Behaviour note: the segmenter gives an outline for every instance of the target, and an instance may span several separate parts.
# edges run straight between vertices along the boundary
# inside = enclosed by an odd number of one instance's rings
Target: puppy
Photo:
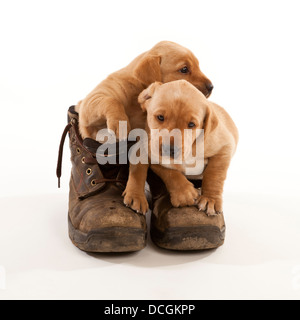
[[[91,138],[96,140],[98,131],[104,128],[112,129],[119,139],[124,139],[119,131],[119,121],[127,121],[128,127],[128,132],[132,129],[145,127],[146,117],[142,111],[138,102],[138,95],[151,84],[157,81],[165,83],[176,80],[185,79],[191,83],[207,97],[211,94],[213,87],[211,81],[200,71],[199,62],[192,52],[185,48],[175,43],[165,41],[158,43],[155,47],[139,56],[125,68],[110,75],[107,79],[102,82],[83,100],[78,103],[76,110],[79,114],[80,121],[79,126],[80,132],[83,138]]]
[[[139,99],[142,108],[147,114],[147,129],[149,137],[149,154],[156,152],[153,157],[159,160],[159,164],[151,165],[152,170],[163,180],[170,194],[171,202],[174,207],[191,206],[197,204],[200,210],[205,212],[209,215],[214,215],[222,212],[222,200],[223,188],[229,166],[236,149],[238,141],[238,131],[233,121],[223,108],[207,100],[205,96],[187,81],[181,80],[164,84],[156,82],[140,94]],[[129,181],[124,193],[125,197],[124,202],[136,211],[145,212],[144,186],[149,165],[140,164],[135,166],[131,165]],[[196,129],[204,129],[204,135],[200,141],[204,145],[203,166],[204,170],[202,176],[202,192],[200,196],[192,183],[185,176],[186,168],[192,165],[188,162],[187,155],[194,154],[201,130]],[[157,137],[153,134],[154,130],[166,129],[170,132],[174,129],[180,129],[182,140],[171,138],[168,147],[164,145],[163,140],[159,138],[159,147],[155,152],[151,147],[151,141]],[[169,155],[174,159],[167,165],[163,165],[164,149],[170,149]],[[189,141],[184,138],[186,134],[185,129],[192,130]],[[175,162],[176,158],[180,155],[182,160],[179,164]]]

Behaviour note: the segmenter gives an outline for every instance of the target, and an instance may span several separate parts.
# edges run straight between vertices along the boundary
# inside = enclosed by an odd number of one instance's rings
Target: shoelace
[[[61,138],[58,157],[56,174],[58,179],[58,188],[62,187],[61,186],[62,167],[63,155],[63,150],[66,137],[72,127],[74,127],[76,135],[78,136],[79,134],[78,129],[76,125],[76,120],[72,119],[70,123],[65,128]],[[113,179],[101,178],[103,179],[94,180],[95,185],[107,182],[114,183],[127,183],[127,180],[117,179]],[[98,163],[95,157],[85,157],[85,160],[84,160],[86,164],[96,164]]]
[[[73,125],[72,120],[66,127],[62,135],[61,142],[60,142],[58,159],[57,166],[56,174],[58,179],[58,188],[60,188],[61,184],[60,182],[62,174],[62,169],[63,151],[64,145],[66,137],[68,133],[72,127]]]

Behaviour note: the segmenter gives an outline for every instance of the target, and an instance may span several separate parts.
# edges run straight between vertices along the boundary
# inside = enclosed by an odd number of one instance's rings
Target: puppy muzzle
[[[162,145],[162,156],[165,157],[169,157],[174,159],[177,158],[180,154],[180,148],[177,147],[173,145]]]

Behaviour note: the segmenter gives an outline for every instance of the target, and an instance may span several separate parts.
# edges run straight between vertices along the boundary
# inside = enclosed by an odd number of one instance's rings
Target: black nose
[[[179,150],[178,147],[177,147],[173,145],[164,145],[162,146],[163,156],[170,156],[171,158],[175,158],[178,154]]]
[[[176,154],[175,147],[174,146],[170,146],[170,155],[173,159],[175,156],[175,152]]]
[[[206,85],[208,92],[211,93],[213,91],[214,87],[215,86],[211,83],[207,85]]]

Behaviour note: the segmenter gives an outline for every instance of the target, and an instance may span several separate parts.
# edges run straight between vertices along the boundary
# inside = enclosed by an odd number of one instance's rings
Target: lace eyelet
[[[97,185],[96,180],[92,180],[91,183],[92,186],[95,187]]]
[[[86,173],[89,177],[92,173],[92,170],[93,169],[89,168],[86,170]]]
[[[85,157],[82,158],[82,163],[85,164]]]
[[[78,148],[77,147],[76,152],[78,155],[81,154],[81,150],[82,149]]]

